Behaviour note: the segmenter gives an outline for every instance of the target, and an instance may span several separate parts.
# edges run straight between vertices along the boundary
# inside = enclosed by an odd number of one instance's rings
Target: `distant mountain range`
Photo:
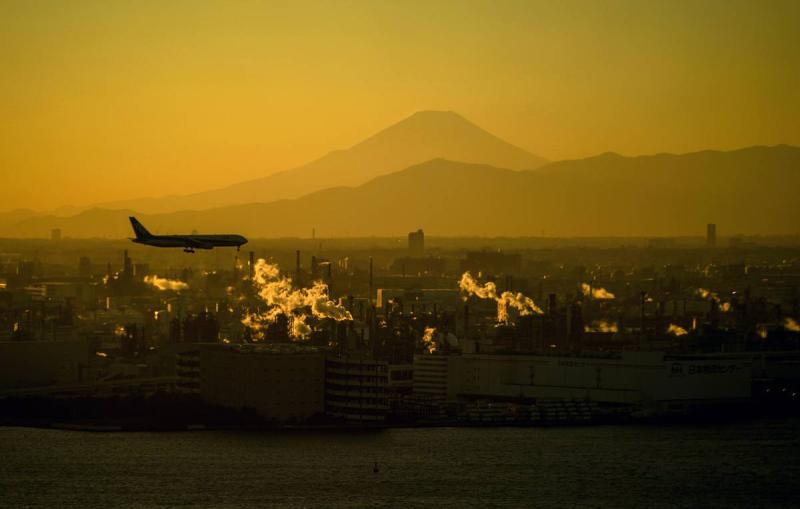
[[[771,147],[752,147],[728,152],[706,151],[680,155],[665,154],[630,157],[609,153],[586,159],[551,163],[532,171],[517,171],[527,161],[524,151],[513,159],[515,170],[438,158],[375,178],[354,187],[335,187],[314,192],[300,198],[225,206],[204,210],[139,215],[140,220],[155,233],[206,232],[235,232],[254,237],[307,236],[314,227],[319,237],[402,235],[419,227],[434,235],[517,236],[533,235],[582,236],[647,236],[703,234],[706,222],[718,222],[722,234],[733,233],[798,234],[800,211],[797,192],[800,187],[800,148],[782,145]],[[130,237],[127,217],[133,210],[92,209],[70,217],[27,217],[14,222],[0,220],[0,235],[11,237],[47,237],[51,228],[60,227],[66,237]]]
[[[340,186],[357,186],[375,177],[394,172],[436,158],[441,158],[522,170],[534,169],[543,165],[546,161],[487,132],[456,113],[447,111],[420,111],[348,149],[336,151],[303,166],[223,188],[189,195],[128,200],[102,204],[96,207],[110,209],[131,209],[146,213],[159,213],[190,209],[198,210],[254,202],[268,202],[280,199],[292,199],[323,189]]]

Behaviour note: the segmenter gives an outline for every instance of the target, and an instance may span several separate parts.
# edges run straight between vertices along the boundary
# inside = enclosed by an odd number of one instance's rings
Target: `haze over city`
[[[800,508],[800,199],[800,37],[800,2],[781,1],[366,1],[0,1],[0,507],[45,509],[234,508],[739,507]]]

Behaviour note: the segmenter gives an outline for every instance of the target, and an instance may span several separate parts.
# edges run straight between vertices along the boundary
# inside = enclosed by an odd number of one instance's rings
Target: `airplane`
[[[188,235],[152,235],[136,218],[131,216],[129,218],[136,237],[129,239],[136,243],[157,247],[180,247],[184,248],[184,252],[193,253],[195,249],[212,249],[215,247],[236,247],[238,251],[242,245],[249,241],[244,237],[236,234],[228,234],[200,235],[196,234]]]

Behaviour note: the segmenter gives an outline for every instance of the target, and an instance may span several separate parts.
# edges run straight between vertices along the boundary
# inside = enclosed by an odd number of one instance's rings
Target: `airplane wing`
[[[203,242],[187,237],[183,239],[186,243],[186,247],[197,249],[211,249],[214,247],[213,244]]]

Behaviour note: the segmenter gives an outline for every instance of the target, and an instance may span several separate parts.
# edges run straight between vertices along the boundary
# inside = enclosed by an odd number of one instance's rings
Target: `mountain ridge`
[[[163,214],[137,214],[153,233],[185,233],[194,229],[207,232],[236,232],[255,237],[281,237],[304,236],[314,228],[323,236],[394,236],[422,227],[431,235],[514,236],[539,235],[543,229],[550,235],[573,236],[641,236],[680,235],[702,231],[707,222],[719,222],[722,232],[796,234],[798,229],[794,220],[800,209],[794,194],[800,183],[800,148],[784,145],[772,147],[757,146],[725,152],[704,151],[681,155],[607,158],[597,157],[552,163],[536,171],[521,171],[437,158],[372,180],[355,187],[340,186],[310,193],[296,199],[249,203],[203,210],[186,210]],[[130,236],[126,216],[133,211],[95,209],[71,218],[30,218],[0,229],[5,236],[46,236],[53,227],[61,227],[65,236]]]

